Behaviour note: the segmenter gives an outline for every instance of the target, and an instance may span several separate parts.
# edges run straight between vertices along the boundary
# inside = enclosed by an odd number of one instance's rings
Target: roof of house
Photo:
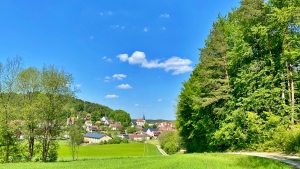
[[[83,136],[86,137],[99,139],[105,136],[105,134],[101,134],[91,133],[87,133]]]
[[[143,137],[150,137],[148,135],[140,134],[129,134],[129,138],[133,138],[138,137],[138,138]]]
[[[138,118],[136,122],[144,122],[144,120],[140,118]]]
[[[152,132],[153,131],[157,131],[159,130],[155,128],[144,128],[143,131],[146,132],[148,131],[148,129]]]

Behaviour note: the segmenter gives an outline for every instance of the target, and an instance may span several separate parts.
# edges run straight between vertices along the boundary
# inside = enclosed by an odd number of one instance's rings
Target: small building
[[[117,136],[123,139],[125,139],[123,138],[129,139],[129,135],[125,134],[118,134]]]
[[[129,137],[131,139],[136,140],[134,141],[139,141],[150,140],[150,136],[146,134],[130,134]]]
[[[157,138],[160,133],[158,130],[159,129],[153,128],[144,128],[143,131],[144,132],[148,135],[152,137],[153,137]]]
[[[144,126],[145,122],[146,121],[140,118],[138,118],[136,122],[137,126]]]
[[[101,120],[105,125],[109,125],[110,124],[109,120],[107,116],[103,116],[101,119]]]
[[[112,138],[104,134],[88,133],[87,132],[84,136],[84,142],[87,143],[98,143],[102,141],[106,141],[105,140],[107,141],[111,139],[112,139]]]

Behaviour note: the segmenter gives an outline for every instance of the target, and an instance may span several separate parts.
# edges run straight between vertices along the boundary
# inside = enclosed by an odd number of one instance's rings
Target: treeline
[[[224,17],[220,15],[214,24],[205,42],[205,46],[200,49],[200,61],[190,76],[189,80],[183,83],[183,87],[179,96],[176,115],[176,124],[183,143],[188,152],[222,151],[231,150],[284,151],[295,152],[299,151],[300,145],[299,141],[300,133],[297,125],[299,117],[300,81],[299,77],[300,45],[300,0],[270,0],[266,2],[262,0],[241,0],[240,7],[234,9]]]
[[[66,72],[62,69],[53,65],[45,65],[40,69],[33,67],[24,68],[22,58],[20,57],[11,58],[7,59],[6,63],[0,63],[0,163],[7,162],[41,160],[45,162],[52,161],[56,161],[58,156],[57,152],[58,148],[57,139],[68,129],[70,136],[73,131],[84,131],[82,125],[86,117],[87,113],[91,114],[94,121],[99,120],[102,116],[106,115],[110,118],[116,121],[121,121],[125,126],[129,126],[131,121],[129,114],[122,110],[113,110],[108,107],[94,103],[86,102],[75,98],[75,95],[78,90],[73,87],[73,78],[71,74]],[[67,118],[74,117],[79,117],[74,127],[66,127]],[[24,136],[24,142],[19,136]],[[76,145],[81,142],[75,140]]]
[[[122,126],[127,127],[131,125],[131,119],[130,114],[123,110],[113,110],[110,108],[106,106],[96,103],[94,103],[86,101],[73,97],[69,99],[69,101],[64,107],[63,111],[64,111],[65,118],[74,117],[76,117],[85,118],[87,114],[91,114],[91,116],[90,120],[94,123],[99,120],[104,116],[107,116],[109,120],[110,119],[115,121],[120,121],[122,124]]]

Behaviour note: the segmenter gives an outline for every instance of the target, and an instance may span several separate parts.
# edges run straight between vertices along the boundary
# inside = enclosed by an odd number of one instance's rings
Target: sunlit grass
[[[119,156],[146,156],[161,155],[155,146],[151,144],[137,143],[131,143],[127,144],[108,144],[102,145],[96,144],[80,146],[79,152],[78,155],[79,158],[86,157],[98,157]],[[71,153],[70,149],[67,145],[66,143],[61,142],[60,145],[58,152],[59,159],[62,158],[66,158],[71,157]]]
[[[82,159],[78,161],[59,162],[51,163],[44,163],[38,162],[28,163],[6,164],[0,165],[0,168],[10,169],[17,168],[25,168],[50,169],[54,168],[67,169],[69,168],[76,169],[86,168],[91,169],[97,168],[106,169],[116,169],[120,168],[125,169],[139,168],[148,169],[164,169],[168,168],[175,169],[200,169],[204,168],[221,169],[251,169],[255,168],[262,169],[268,168],[277,169],[287,169],[291,167],[278,161],[262,158],[249,156],[229,154],[208,153],[206,154],[181,154],[169,156],[155,156],[133,157],[101,157],[90,159]]]

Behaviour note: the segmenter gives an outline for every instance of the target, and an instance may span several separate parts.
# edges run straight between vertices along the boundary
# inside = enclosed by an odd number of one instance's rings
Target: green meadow
[[[127,144],[112,144],[100,145],[96,144],[81,146],[78,155],[78,159],[87,157],[89,158],[94,157],[99,157],[120,156],[146,156],[161,155],[159,151],[157,150],[156,146],[152,144],[136,143],[131,143]],[[59,160],[60,159],[71,159],[71,153],[70,149],[66,144],[66,142],[60,142],[60,147],[58,151]]]
[[[256,157],[239,155],[230,154],[212,153],[207,153],[205,154],[178,154],[170,156],[144,156],[136,157],[138,156],[128,157],[123,156],[119,157],[108,157],[88,158],[80,159],[77,161],[61,161],[53,163],[43,163],[39,162],[25,163],[20,163],[4,164],[0,165],[0,168],[11,169],[19,168],[26,169],[51,169],[55,168],[66,169],[72,168],[73,169],[80,169],[84,168],[89,169],[94,169],[98,168],[105,169],[130,169],[134,168],[149,169],[164,169],[168,168],[173,169],[228,169],[263,169],[267,168],[278,169],[285,169],[292,168],[287,165],[280,162],[268,159]]]

